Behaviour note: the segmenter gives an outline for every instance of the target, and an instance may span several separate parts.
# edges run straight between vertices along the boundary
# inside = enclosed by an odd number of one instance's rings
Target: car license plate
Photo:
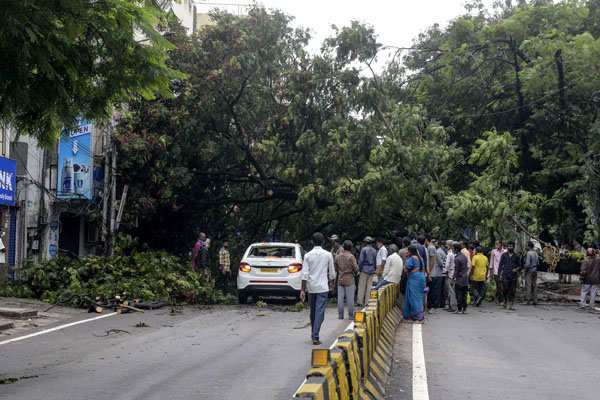
[[[278,273],[279,271],[279,269],[277,268],[260,268],[261,273]]]

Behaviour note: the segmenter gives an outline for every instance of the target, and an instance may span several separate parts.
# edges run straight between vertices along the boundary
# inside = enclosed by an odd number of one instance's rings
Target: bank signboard
[[[58,184],[58,198],[67,199],[83,199],[90,200],[92,196],[93,159],[92,150],[92,136],[94,125],[90,122],[79,118],[77,127],[70,131],[63,130],[60,140],[59,145]]]
[[[1,157],[0,158],[0,204],[9,205],[14,206],[15,202],[16,172],[16,162],[17,161]]]

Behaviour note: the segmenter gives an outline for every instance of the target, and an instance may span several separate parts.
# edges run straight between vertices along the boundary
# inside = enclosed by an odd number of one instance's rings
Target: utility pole
[[[111,140],[112,151],[111,180],[111,187],[110,212],[110,224],[109,239],[111,239],[114,231],[116,218],[115,212],[116,202],[116,182],[117,154],[117,150],[116,143]],[[112,255],[114,251],[113,246],[110,246],[110,255]]]
[[[43,250],[43,235],[45,230],[44,228],[46,224],[46,210],[45,206],[46,188],[46,179],[47,157],[47,150],[43,147],[42,154],[42,161],[41,182],[40,195],[39,208],[37,228],[38,236],[38,259],[40,263],[44,257]]]
[[[102,211],[102,222],[101,226],[102,232],[102,242],[104,243],[105,251],[107,253],[109,233],[108,220],[109,187],[110,171],[110,154],[109,150],[112,124],[109,124],[104,131],[103,154],[104,152],[104,167],[105,171],[104,178],[104,183],[102,197],[103,206]]]

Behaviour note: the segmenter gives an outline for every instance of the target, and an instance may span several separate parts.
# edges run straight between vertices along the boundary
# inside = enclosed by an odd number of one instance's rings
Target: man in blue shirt
[[[357,299],[357,305],[362,306],[366,305],[369,299],[374,275],[376,271],[376,250],[372,247],[373,239],[368,235],[364,240],[365,245],[362,249],[359,258],[358,264],[360,273],[359,276],[359,283]]]

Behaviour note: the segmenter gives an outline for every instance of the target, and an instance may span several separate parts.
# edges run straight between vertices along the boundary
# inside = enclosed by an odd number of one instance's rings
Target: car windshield
[[[249,257],[258,257],[281,258],[295,258],[295,247],[267,246],[261,246],[259,247],[253,247],[249,253]]]

